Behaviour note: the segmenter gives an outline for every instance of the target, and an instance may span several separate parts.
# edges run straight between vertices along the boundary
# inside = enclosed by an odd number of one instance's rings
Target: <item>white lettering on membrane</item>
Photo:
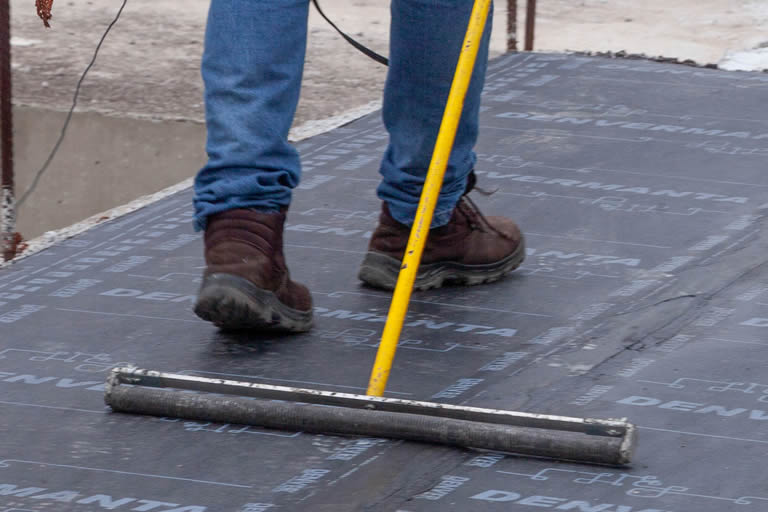
[[[650,272],[671,272],[681,267],[686,264],[695,259],[693,256],[675,256],[653,268]]]
[[[470,466],[480,467],[487,468],[492,466],[504,458],[504,454],[497,454],[491,453],[477,456],[465,463],[465,465]]]
[[[161,244],[151,248],[155,250],[169,251],[173,251],[182,247],[187,244],[200,239],[200,236],[195,234],[179,234],[175,238]]]
[[[435,501],[444,497],[462,485],[469,480],[469,478],[449,475],[441,476],[441,481],[436,486],[429,490],[415,496],[415,498]]]
[[[197,297],[193,295],[185,295],[158,291],[146,292],[142,290],[134,289],[116,288],[99,294],[102,296],[112,297],[133,298],[141,300],[164,301],[175,303],[184,302],[194,303]]]
[[[573,405],[578,405],[582,406],[587,405],[614,388],[610,385],[594,385],[584,394],[569,403]]]
[[[44,500],[54,502],[87,505],[94,505],[105,510],[128,510],[138,512],[205,512],[207,507],[198,505],[184,506],[174,503],[128,497],[124,498],[116,498],[106,494],[85,495],[81,492],[72,490],[54,491],[45,488],[33,487],[22,487],[12,484],[0,483],[0,496],[9,496],[25,498],[32,500]]]
[[[117,263],[103,270],[103,272],[118,273],[125,272],[143,264],[151,260],[153,258],[149,256],[131,256],[127,258],[127,259]]]
[[[537,336],[526,343],[529,344],[534,344],[547,345],[560,340],[565,337],[572,335],[575,331],[575,327],[566,326],[561,327],[555,327],[551,328],[544,333]]]
[[[504,370],[516,362],[524,358],[529,352],[506,352],[500,357],[487,364],[480,368],[480,371],[502,371]]]
[[[484,379],[477,379],[466,378],[458,380],[458,382],[432,396],[432,398],[455,398],[484,381]]]
[[[324,469],[306,469],[299,475],[290,479],[272,490],[273,492],[294,493],[298,492],[312,484],[323,478],[323,476],[330,472],[330,470]]]
[[[676,133],[690,135],[702,135],[714,137],[730,137],[744,139],[762,140],[768,138],[768,133],[755,133],[748,131],[731,131],[719,129],[707,129],[674,125],[664,125],[652,123],[640,123],[617,120],[608,120],[600,118],[578,117],[579,118],[550,114],[538,114],[518,112],[504,112],[494,116],[500,118],[523,119],[534,121],[578,125],[588,125],[614,129],[619,128],[651,132]]]
[[[729,230],[735,230],[742,231],[746,229],[760,218],[756,215],[742,215],[728,225],[723,228]]]
[[[556,185],[561,187],[589,189],[594,190],[606,190],[616,192],[673,198],[686,198],[696,200],[706,200],[716,202],[723,202],[739,204],[745,204],[750,200],[746,197],[738,196],[730,196],[714,193],[687,191],[681,191],[670,189],[654,189],[649,187],[620,184],[608,184],[593,181],[589,182],[575,179],[564,179],[538,175],[524,175],[512,173],[501,173],[493,171],[476,171],[476,174],[481,174],[488,179],[501,179],[518,182],[537,183],[544,185]]]
[[[49,294],[50,296],[62,298],[70,298],[91,287],[102,282],[101,280],[89,279],[79,279],[79,280],[55,291]]]
[[[349,461],[365,452],[371,448],[383,443],[387,441],[377,438],[364,438],[355,440],[352,444],[343,447],[327,458],[327,460],[340,460]]]
[[[694,251],[707,251],[725,241],[729,238],[727,235],[711,235],[688,249]]]
[[[649,508],[637,509],[631,506],[606,503],[600,504],[595,504],[589,501],[571,500],[567,498],[562,498],[542,495],[524,496],[516,492],[491,489],[469,497],[471,499],[497,503],[503,503],[528,506],[542,508],[549,508],[553,510],[562,510],[576,512],[670,512],[665,510],[653,508]]]
[[[768,420],[768,412],[762,410],[754,409],[750,410],[745,408],[729,408],[725,406],[673,400],[674,401],[664,401],[653,397],[635,396],[631,396],[615,402],[620,404],[647,407],[656,407],[662,409],[700,414],[714,414],[721,417],[732,417],[737,416],[748,417],[748,419],[758,421],[764,421]]]
[[[751,302],[757,298],[761,295],[768,291],[768,285],[764,284],[759,284],[753,286],[743,293],[736,297],[736,300],[747,302]]]
[[[248,503],[241,508],[238,512],[266,512],[270,509],[276,506],[276,505],[269,503]]]
[[[701,327],[712,327],[716,325],[727,318],[736,311],[733,309],[727,308],[713,307],[693,323],[694,326]]]
[[[606,312],[615,305],[612,303],[597,303],[589,306],[585,309],[579,313],[571,317],[572,320],[581,321],[586,321],[591,320]]]
[[[630,297],[643,290],[654,285],[659,284],[659,281],[653,280],[636,280],[623,287],[611,293],[610,296]]]
[[[447,329],[462,333],[470,333],[476,335],[492,335],[504,337],[514,337],[518,330],[511,328],[500,328],[492,326],[449,322],[439,322],[431,320],[420,319],[406,323],[405,327],[424,327],[428,329],[438,330]],[[386,323],[386,316],[365,312],[358,312],[346,310],[330,310],[327,308],[315,307],[314,311],[317,316],[376,323]]]
[[[638,266],[642,260],[635,258],[627,258],[605,255],[588,254],[577,252],[566,252],[555,250],[540,251],[532,248],[528,248],[525,253],[529,256],[535,255],[539,258],[544,259],[549,258],[553,259],[575,261],[579,264],[587,263],[604,264],[616,264],[634,267]]]
[[[43,384],[52,385],[58,388],[62,388],[66,389],[73,388],[83,388],[94,391],[103,392],[105,384],[101,381],[78,381],[68,378],[63,378],[55,376],[40,376],[28,374],[19,374],[11,372],[0,372],[0,382],[15,384],[38,385]]]
[[[22,319],[34,313],[45,309],[45,306],[39,305],[33,305],[25,304],[17,309],[10,311],[0,315],[0,323],[13,323]]]
[[[618,376],[628,378],[633,376],[649,365],[653,364],[655,360],[647,358],[637,358],[632,360],[630,364],[626,367],[620,370],[617,374]]]
[[[672,352],[677,350],[683,346],[689,341],[694,338],[693,336],[687,335],[677,335],[659,345],[658,345],[657,349],[663,352]]]
[[[756,327],[768,327],[768,318],[755,317],[740,323],[739,325],[749,326]]]

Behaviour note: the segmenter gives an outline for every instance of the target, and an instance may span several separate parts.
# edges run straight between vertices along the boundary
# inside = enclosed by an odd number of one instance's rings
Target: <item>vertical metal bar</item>
[[[525,50],[526,51],[533,51],[534,35],[536,11],[536,0],[527,0],[526,17]]]
[[[13,131],[11,97],[11,61],[10,38],[10,0],[0,0],[0,166],[1,170],[0,189],[0,247],[3,252],[3,259],[7,261],[13,258],[15,254],[15,210],[13,160]]]
[[[507,51],[510,52],[517,51],[517,0],[507,0]]]

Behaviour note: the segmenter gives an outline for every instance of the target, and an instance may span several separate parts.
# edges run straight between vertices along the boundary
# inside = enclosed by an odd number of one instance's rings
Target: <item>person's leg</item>
[[[359,274],[361,280],[371,286],[388,289],[394,288],[432,154],[473,4],[473,0],[393,0],[389,71],[384,98],[383,119],[390,136],[390,142],[381,166],[382,182],[377,191],[383,202],[379,223],[373,234]],[[480,48],[430,231],[414,286],[420,290],[439,287],[446,283],[470,285],[495,281],[518,267],[524,259],[525,251],[523,236],[514,221],[501,217],[485,217],[465,195],[473,188],[475,179],[472,172],[476,159],[473,149],[477,139],[480,99],[486,71],[491,20],[491,13]]]
[[[392,18],[390,40],[390,63],[384,95],[383,119],[390,136],[390,142],[381,165],[382,182],[378,189],[378,197],[386,202],[393,217],[401,223],[410,224],[414,216],[439,129],[473,4],[473,0],[392,0]],[[477,57],[474,72],[466,97],[462,116],[433,220],[433,227],[446,224],[455,206],[465,189],[468,175],[473,168],[476,160],[473,150],[478,134],[478,116],[488,57],[488,51],[492,20],[490,11],[486,28]]]
[[[202,64],[202,74],[205,86],[208,161],[195,179],[195,224],[197,229],[204,229],[207,216],[236,208],[255,208],[261,211],[276,211],[290,204],[291,191],[298,183],[300,175],[299,156],[287,139],[298,101],[305,54],[307,32],[308,0],[212,0],[209,11]]]
[[[202,67],[205,90],[208,162],[195,179],[195,228],[205,230],[205,252],[206,268],[195,308],[196,315],[223,328],[275,328],[294,331],[308,330],[312,322],[311,298],[307,289],[290,278],[283,254],[283,228],[292,190],[299,182],[300,168],[298,154],[286,140],[298,101],[306,45],[308,0],[213,0],[210,6]]]

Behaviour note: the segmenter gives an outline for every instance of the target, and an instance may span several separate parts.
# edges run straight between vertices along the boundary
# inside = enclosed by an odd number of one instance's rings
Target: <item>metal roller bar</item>
[[[166,373],[133,368],[114,368],[108,378],[104,401],[117,412],[128,412],[202,420],[259,425],[263,427],[344,434],[369,435],[439,443],[616,465],[629,463],[634,449],[636,432],[634,426],[622,420],[598,420],[489,409],[306,389]],[[466,432],[443,436],[445,429]],[[215,398],[210,394],[234,396],[234,398]],[[193,394],[189,391],[210,393],[206,395]],[[330,417],[323,411],[334,410]],[[310,407],[311,403],[328,407]]]

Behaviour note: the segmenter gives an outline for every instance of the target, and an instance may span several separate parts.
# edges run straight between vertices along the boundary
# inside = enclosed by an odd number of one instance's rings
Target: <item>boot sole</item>
[[[291,308],[282,303],[273,292],[259,288],[243,278],[231,274],[215,273],[205,277],[198,295],[194,311],[197,316],[223,329],[251,329],[302,332],[308,331],[312,325],[312,311],[302,311]]]
[[[422,291],[441,287],[447,284],[469,286],[497,281],[520,266],[525,257],[525,240],[521,238],[518,248],[511,254],[505,258],[493,263],[482,265],[469,265],[453,262],[441,262],[424,265],[420,265],[414,285],[414,289]],[[380,253],[369,251],[364,258],[358,276],[361,281],[370,286],[387,290],[394,290],[397,281],[401,265],[401,261]]]

